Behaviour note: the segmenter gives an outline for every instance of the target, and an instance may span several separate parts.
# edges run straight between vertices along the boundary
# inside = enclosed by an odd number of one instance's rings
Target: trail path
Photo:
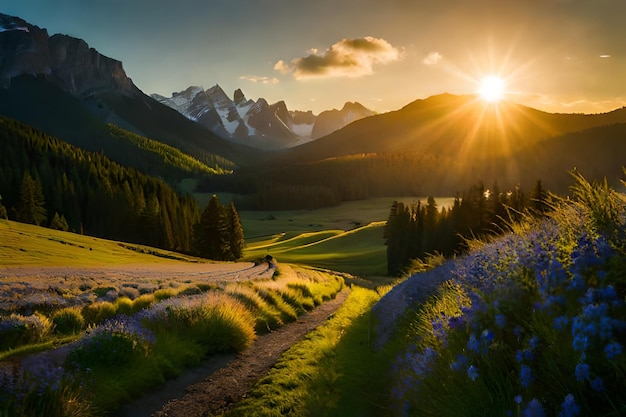
[[[314,310],[303,315],[295,322],[284,325],[276,331],[258,337],[253,346],[236,356],[230,355],[215,357],[204,363],[200,368],[193,370],[166,384],[159,390],[138,399],[133,403],[123,407],[114,417],[200,417],[213,416],[234,408],[258,380],[266,374],[286,350],[308,333],[324,323],[343,303],[348,296],[349,290],[343,290],[332,300],[325,302]]]
[[[325,302],[312,311],[300,316],[296,322],[287,324],[272,332],[258,337],[252,347],[239,354],[219,355],[207,359],[201,365],[166,383],[160,388],[123,407],[109,417],[198,417],[212,416],[232,409],[241,400],[257,381],[267,373],[285,351],[304,336],[325,322],[343,304],[350,291],[346,289],[337,294],[335,299]],[[27,304],[55,296],[50,290],[50,283],[57,283],[58,287],[75,288],[81,283],[88,282],[92,284],[89,288],[99,285],[114,285],[121,287],[130,282],[136,285],[148,285],[156,281],[185,282],[223,282],[270,278],[275,270],[264,264],[242,263],[188,264],[181,263],[152,265],[144,264],[95,267],[14,267],[0,266],[0,307],[15,305],[17,299]],[[44,357],[47,362],[61,364],[71,346],[66,346],[21,359],[21,366],[29,366],[29,360],[40,360]],[[13,366],[13,361],[4,361],[0,366]]]

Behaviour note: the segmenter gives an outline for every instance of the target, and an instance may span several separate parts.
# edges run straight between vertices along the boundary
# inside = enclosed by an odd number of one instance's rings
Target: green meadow
[[[40,227],[33,225],[5,220],[0,220],[0,266],[91,266],[118,265],[134,263],[151,263],[177,260],[199,262],[197,258],[161,249],[141,245],[124,243]]]
[[[241,211],[240,215],[246,239],[245,260],[254,260],[270,255],[276,258],[279,262],[300,263],[366,277],[387,275],[386,250],[383,235],[384,225],[389,215],[389,211],[394,200],[399,200],[409,204],[414,203],[420,200],[425,204],[427,197],[403,198],[379,198],[347,202],[334,207],[312,210],[274,211]],[[454,198],[435,198],[439,207],[450,206]]]

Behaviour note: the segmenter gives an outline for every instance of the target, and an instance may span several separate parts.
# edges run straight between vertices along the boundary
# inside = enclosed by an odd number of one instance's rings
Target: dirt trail
[[[287,324],[275,331],[258,337],[251,348],[237,355],[214,357],[203,363],[201,367],[190,371],[175,380],[167,383],[160,389],[135,401],[119,410],[115,417],[204,417],[217,415],[234,408],[256,382],[269,371],[284,352],[305,335],[325,322],[343,303],[350,290],[343,290],[332,300],[325,302],[314,310],[303,315],[295,322]]]

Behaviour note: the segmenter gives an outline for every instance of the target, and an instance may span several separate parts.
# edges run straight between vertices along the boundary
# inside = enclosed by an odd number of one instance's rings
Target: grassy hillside
[[[234,154],[229,144],[218,138],[205,129],[172,110],[145,96],[145,103],[139,99],[125,96],[121,98],[112,93],[103,98],[91,97],[85,101],[40,78],[29,76],[21,76],[13,79],[9,88],[0,89],[0,113],[20,121],[86,150],[103,153],[119,163],[135,167],[153,175],[167,176],[159,163],[153,159],[154,152],[126,139],[120,140],[119,135],[112,133],[107,125],[112,123],[124,129],[172,146],[212,167],[218,166],[225,169],[231,169],[235,164],[223,154]],[[146,165],[146,159],[151,162],[151,166]],[[117,106],[122,109],[118,115]],[[167,129],[158,130],[165,125]]]
[[[247,246],[244,259],[249,260],[260,259],[269,253],[281,262],[298,263],[360,275],[366,276],[386,274],[386,248],[382,237],[385,221],[368,224],[348,231],[338,230],[328,230],[316,232],[307,232],[291,236],[284,234],[273,235],[250,242]]]
[[[197,258],[190,257],[177,253],[140,245],[129,244],[45,228],[37,226],[0,219],[0,265],[5,266],[105,266],[138,263],[152,263],[185,261],[198,262]]]

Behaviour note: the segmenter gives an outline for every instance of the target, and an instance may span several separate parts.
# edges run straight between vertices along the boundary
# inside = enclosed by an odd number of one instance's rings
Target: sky
[[[167,0],[0,0],[0,13],[16,16],[47,30],[50,35],[60,33],[80,38],[104,55],[122,61],[126,73],[144,93],[168,96],[193,85],[208,88],[218,83],[230,97],[238,87],[250,99],[265,98],[270,104],[283,99],[290,110],[311,110],[316,113],[334,108],[340,109],[346,101],[356,101],[377,112],[397,110],[415,100],[442,93],[473,94],[480,88],[480,80],[489,75],[500,77],[504,81],[505,99],[546,111],[569,113],[596,113],[609,111],[626,105],[626,0]]]

